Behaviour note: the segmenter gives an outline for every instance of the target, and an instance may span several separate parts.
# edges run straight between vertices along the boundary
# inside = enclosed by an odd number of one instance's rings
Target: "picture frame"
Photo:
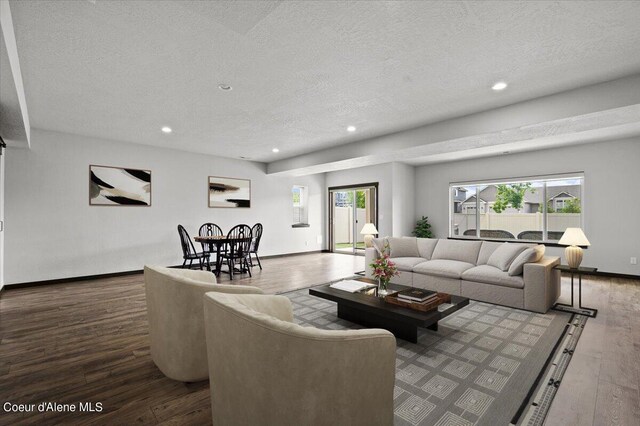
[[[89,165],[89,206],[114,206],[137,207],[150,207],[152,202],[152,170],[122,167],[98,165]]]
[[[251,179],[236,178],[213,176],[208,176],[208,183],[207,191],[208,199],[208,208],[251,208]]]

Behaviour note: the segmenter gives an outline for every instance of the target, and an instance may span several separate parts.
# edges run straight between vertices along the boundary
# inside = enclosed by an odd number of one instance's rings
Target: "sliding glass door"
[[[364,250],[364,236],[360,232],[366,223],[373,223],[377,228],[377,184],[369,184],[365,185],[329,188],[330,208],[329,214],[331,251],[354,254]]]

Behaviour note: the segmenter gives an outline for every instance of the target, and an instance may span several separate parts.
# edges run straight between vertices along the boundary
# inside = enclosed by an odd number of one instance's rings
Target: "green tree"
[[[575,198],[566,201],[563,208],[559,210],[559,212],[564,213],[581,213],[581,201],[579,198]]]
[[[581,201],[578,197],[574,199],[566,200],[564,207],[556,211],[553,207],[553,203],[551,201],[547,202],[547,213],[581,213]],[[542,214],[542,207],[540,206],[538,211]]]
[[[497,185],[496,201],[493,206],[493,211],[496,213],[501,213],[509,207],[519,210],[522,208],[525,194],[528,191],[535,193],[530,182],[525,183],[509,184],[503,184]]]
[[[413,232],[412,232],[414,236],[421,238],[431,238],[432,236],[431,225],[428,221],[428,217],[423,216],[417,221]]]
[[[356,191],[356,208],[365,208],[366,206],[366,195],[364,191]],[[351,192],[347,192],[347,201],[349,204],[353,204],[353,192],[349,191]]]

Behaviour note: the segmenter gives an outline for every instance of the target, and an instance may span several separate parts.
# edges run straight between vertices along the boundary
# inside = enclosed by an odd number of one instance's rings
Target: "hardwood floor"
[[[588,320],[570,364],[550,410],[546,425],[551,426],[578,425],[583,426],[596,425],[640,425],[640,281],[626,280],[614,278],[586,277],[583,281],[583,305],[599,309],[597,317]],[[569,279],[564,277],[561,301],[570,303]]]
[[[0,299],[0,402],[28,403],[48,401],[60,403],[101,402],[104,408],[101,413],[32,413],[10,414],[0,411],[0,424],[161,424],[165,425],[207,424],[211,422],[208,382],[185,384],[168,379],[155,367],[149,355],[146,309],[142,274],[122,277],[1,291]],[[640,425],[640,284],[634,281],[593,277],[583,282],[584,304],[600,309],[598,317],[588,321],[571,364],[552,406],[547,425]],[[236,276],[232,283],[256,285],[271,294],[305,287],[344,277],[364,268],[364,258],[338,254],[311,254],[263,260],[264,271],[254,268],[254,278]],[[563,278],[563,294],[568,295],[568,280]],[[229,283],[228,276],[224,275],[220,281]]]
[[[0,402],[28,403],[48,401],[61,403],[102,402],[104,409],[101,413],[37,413],[6,414],[0,408],[0,424],[134,424],[211,424],[208,382],[185,384],[168,379],[156,368],[150,357],[143,276],[139,275],[1,291],[0,299]],[[254,285],[269,293],[283,292],[306,287],[345,277],[364,269],[364,258],[340,254],[312,254],[262,260],[264,270],[255,267],[253,278],[237,274],[232,282],[225,273],[218,282]]]

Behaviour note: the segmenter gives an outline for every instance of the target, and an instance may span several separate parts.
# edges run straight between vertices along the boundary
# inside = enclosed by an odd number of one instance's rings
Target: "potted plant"
[[[416,223],[413,233],[414,236],[421,238],[432,238],[433,235],[431,229],[431,225],[428,221],[428,217],[422,216]]]

